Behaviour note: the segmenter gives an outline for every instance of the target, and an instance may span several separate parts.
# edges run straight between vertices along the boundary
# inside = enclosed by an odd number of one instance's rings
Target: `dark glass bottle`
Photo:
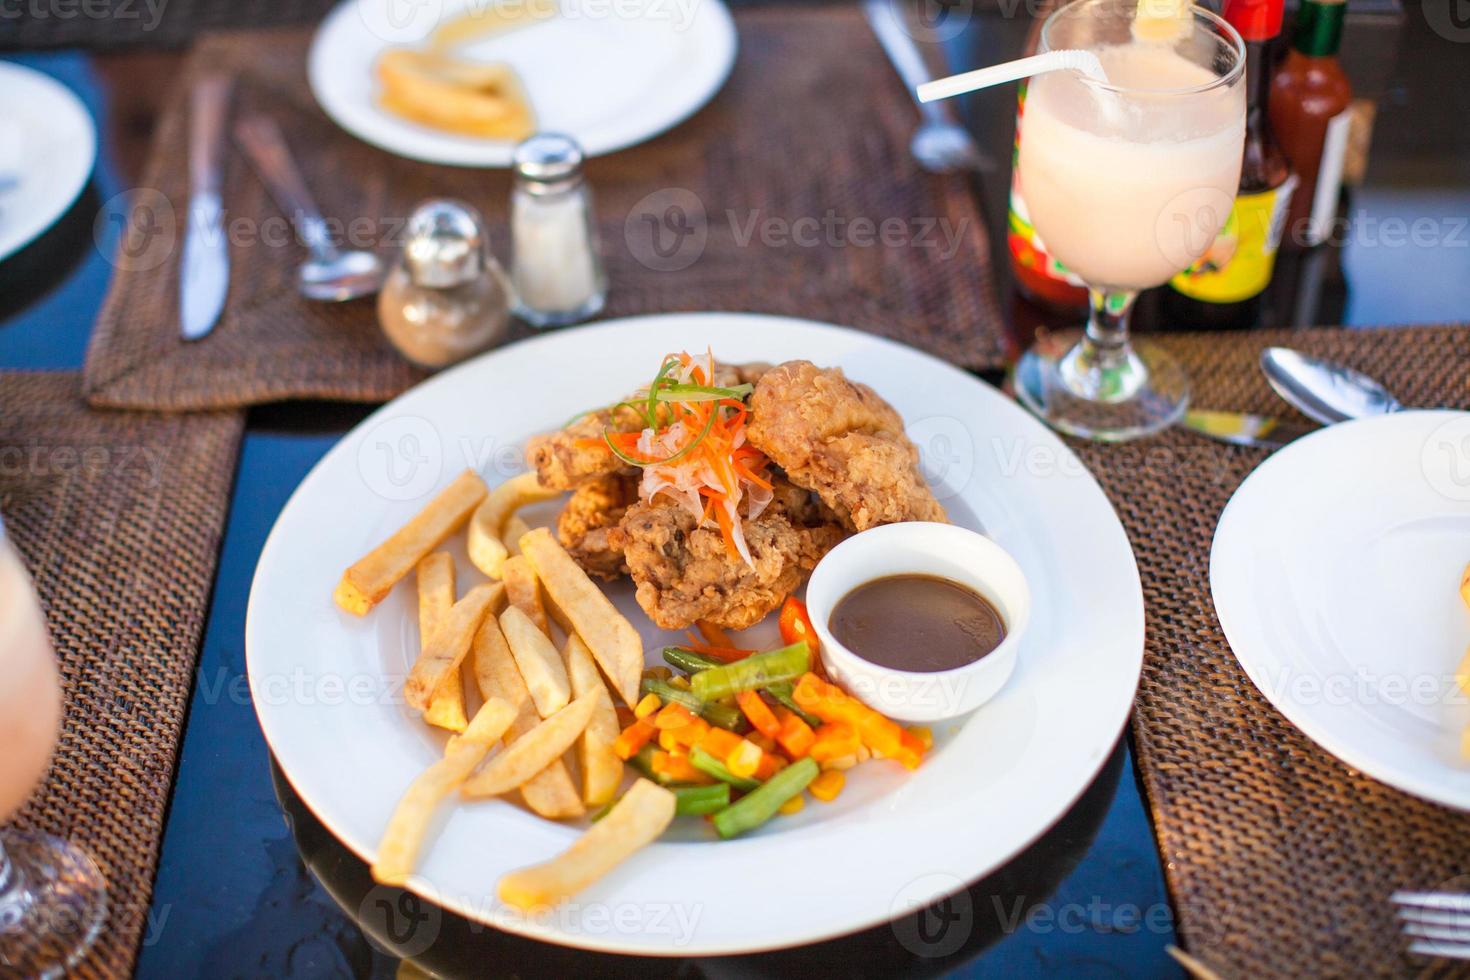
[[[1196,263],[1173,278],[1161,298],[1163,322],[1175,329],[1236,329],[1258,325],[1263,319],[1263,296],[1270,281],[1287,209],[1297,181],[1267,117],[1271,78],[1271,46],[1281,29],[1283,0],[1225,0],[1223,15],[1242,36],[1246,50],[1247,115],[1241,179],[1232,212],[1209,249]]]

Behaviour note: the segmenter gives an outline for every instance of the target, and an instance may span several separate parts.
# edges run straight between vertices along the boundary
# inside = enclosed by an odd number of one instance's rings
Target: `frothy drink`
[[[41,612],[29,577],[11,546],[0,535],[0,822],[9,818],[22,805],[45,774],[60,728],[62,709],[59,676]]]
[[[1176,52],[1173,45],[1142,41],[1095,48],[1111,85],[1132,91],[1119,93],[1093,87],[1074,72],[1053,72],[1032,78],[1025,105],[1019,164],[1021,187],[1036,227],[1055,256],[1095,289],[1134,290],[1160,285],[1204,253],[1229,213],[1239,177],[1244,126],[1244,88],[1237,84],[1182,95],[1179,91],[1217,82],[1217,75]]]

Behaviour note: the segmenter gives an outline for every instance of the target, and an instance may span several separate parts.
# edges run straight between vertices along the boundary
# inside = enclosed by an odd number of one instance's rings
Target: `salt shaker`
[[[599,256],[591,194],[582,174],[583,152],[570,136],[543,132],[520,143],[514,154],[515,182],[510,203],[513,241],[512,281],[516,297],[515,315],[535,327],[561,326],[588,319],[602,309],[607,295],[607,278]]]
[[[427,368],[439,368],[459,361],[501,342],[508,335],[511,302],[509,284],[503,271],[489,251],[483,221],[475,209],[457,200],[435,199],[418,206],[407,223],[405,244],[379,295],[378,311],[381,328],[396,348],[408,359]]]

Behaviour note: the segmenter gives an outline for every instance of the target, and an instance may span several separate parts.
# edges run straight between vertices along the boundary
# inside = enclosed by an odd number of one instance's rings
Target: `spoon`
[[[327,225],[311,197],[276,124],[266,116],[256,114],[239,121],[235,128],[235,138],[280,207],[291,219],[310,254],[298,269],[297,290],[308,299],[333,302],[341,302],[373,294],[379,290],[384,277],[383,264],[375,254],[365,251],[339,251],[332,242]]]
[[[1271,347],[1262,352],[1261,365],[1270,385],[1280,397],[1307,416],[1324,425],[1330,425],[1353,419],[1399,411],[1404,408],[1379,382],[1355,370],[1282,347]]]

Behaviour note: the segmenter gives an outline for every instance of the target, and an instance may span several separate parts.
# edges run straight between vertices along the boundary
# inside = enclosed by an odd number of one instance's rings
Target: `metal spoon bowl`
[[[1324,425],[1331,425],[1351,419],[1400,411],[1403,407],[1382,384],[1358,371],[1282,347],[1271,347],[1261,354],[1261,366],[1273,390],[1282,398],[1305,415]]]
[[[311,300],[342,302],[374,294],[380,289],[384,276],[383,264],[377,255],[363,251],[314,253],[298,268],[298,291]]]

